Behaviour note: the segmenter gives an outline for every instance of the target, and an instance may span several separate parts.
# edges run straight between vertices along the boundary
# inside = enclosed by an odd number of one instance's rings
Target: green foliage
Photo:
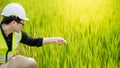
[[[26,31],[30,36],[35,37],[44,37],[59,36],[65,38],[68,42],[68,44],[61,46],[56,45],[58,44],[51,43],[53,44],[48,44],[44,46],[37,48],[38,47],[33,47],[23,46],[23,43],[18,49],[18,54],[23,54],[21,55],[29,56],[35,58],[38,64],[38,68],[119,68],[120,66],[120,6],[120,1],[118,0],[27,0],[8,0],[8,4],[10,2],[17,2],[22,4],[25,8],[27,13],[27,17],[31,20],[25,23],[24,31]],[[0,11],[7,2],[3,0],[2,1],[2,5],[0,1]]]

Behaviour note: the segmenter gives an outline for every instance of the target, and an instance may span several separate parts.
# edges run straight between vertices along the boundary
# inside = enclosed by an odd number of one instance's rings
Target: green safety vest
[[[9,60],[11,57],[12,59],[13,53],[13,52],[17,47],[19,42],[20,42],[22,36],[20,31],[20,33],[14,32],[13,31],[12,42],[12,51],[8,52],[7,56],[6,58],[6,54],[8,50],[7,44],[1,30],[0,28],[0,63],[5,63],[6,59]]]

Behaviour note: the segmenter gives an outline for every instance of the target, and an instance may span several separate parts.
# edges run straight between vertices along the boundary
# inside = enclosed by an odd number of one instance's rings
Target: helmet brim
[[[21,18],[22,20],[29,21],[29,19],[27,18]]]

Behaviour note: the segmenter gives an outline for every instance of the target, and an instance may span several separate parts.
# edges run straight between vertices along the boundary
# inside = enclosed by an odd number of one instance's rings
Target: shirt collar
[[[0,24],[0,28],[4,37],[7,38],[5,35],[4,30],[3,32],[2,24]],[[12,35],[12,33],[11,33],[8,37]]]

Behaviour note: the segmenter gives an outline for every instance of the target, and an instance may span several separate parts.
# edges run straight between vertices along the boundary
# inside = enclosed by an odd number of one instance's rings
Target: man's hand
[[[65,39],[58,37],[56,37],[55,40],[56,43],[61,45],[62,44],[67,44],[67,41]]]
[[[54,43],[56,43],[60,45],[65,44],[67,44],[67,41],[64,39],[60,37],[51,37],[49,38],[43,38],[43,44]]]

